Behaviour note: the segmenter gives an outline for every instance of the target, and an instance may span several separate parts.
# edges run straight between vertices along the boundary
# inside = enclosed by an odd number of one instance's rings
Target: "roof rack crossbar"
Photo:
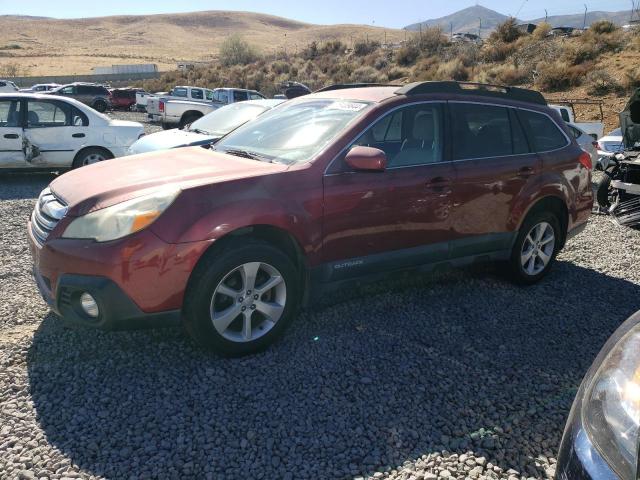
[[[485,96],[510,99],[530,103],[534,103],[543,105],[547,105],[547,102],[541,93],[537,91],[508,86],[478,83],[468,82],[444,81],[429,81],[425,82],[417,82],[406,85],[394,92],[399,95],[412,95],[442,93],[478,95]]]

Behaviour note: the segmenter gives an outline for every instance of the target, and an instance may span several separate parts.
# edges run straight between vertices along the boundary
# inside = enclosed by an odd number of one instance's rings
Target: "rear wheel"
[[[611,187],[611,180],[612,180],[610,172],[605,171],[602,177],[597,186],[596,195],[597,202],[600,207],[605,210],[608,210],[614,200],[614,193],[615,193]]]
[[[520,230],[513,248],[510,260],[510,268],[513,280],[521,284],[534,284],[543,278],[551,268],[560,249],[562,239],[560,225],[557,216],[549,212],[536,212],[527,217]]]
[[[186,126],[192,123],[202,117],[202,115],[191,113],[192,114],[187,114],[183,116],[179,124],[178,128],[182,129]]]
[[[251,239],[238,246],[220,251],[204,260],[195,272],[184,300],[184,319],[187,330],[195,341],[224,355],[237,356],[253,353],[266,348],[280,337],[296,313],[299,297],[296,267],[285,254],[268,244]]]
[[[101,148],[94,147],[92,148],[88,148],[79,152],[73,162],[72,168],[78,168],[84,166],[89,165],[113,158],[112,154],[106,150]]]
[[[103,100],[98,100],[94,102],[93,107],[96,110],[101,113],[104,113],[107,109],[107,105],[105,101]]]

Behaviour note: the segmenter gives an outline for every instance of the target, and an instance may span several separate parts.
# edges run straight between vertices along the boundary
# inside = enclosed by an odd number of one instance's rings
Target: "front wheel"
[[[94,103],[93,108],[96,110],[101,113],[104,113],[107,109],[107,105],[105,101],[101,100],[98,100]]]
[[[299,285],[297,271],[289,257],[274,247],[260,241],[247,241],[240,245],[219,251],[204,260],[194,273],[185,297],[183,310],[186,329],[195,341],[204,346],[228,356],[240,356],[263,350],[280,337],[296,313],[299,297]]]
[[[546,212],[539,212],[529,216],[522,225],[513,248],[510,260],[510,268],[513,280],[517,283],[524,284],[532,284],[538,282],[548,273],[554,262],[561,245],[561,238],[560,222],[554,214]]]
[[[605,171],[602,177],[597,186],[596,193],[596,199],[599,206],[604,210],[608,210],[611,205],[614,198],[615,193],[611,185],[612,178],[613,172]]]

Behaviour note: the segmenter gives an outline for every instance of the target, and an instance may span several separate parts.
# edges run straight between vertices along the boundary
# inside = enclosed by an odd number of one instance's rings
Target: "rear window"
[[[544,114],[526,110],[519,110],[519,116],[536,152],[542,152],[555,150],[565,147],[568,143],[567,139],[564,134],[552,119]]]

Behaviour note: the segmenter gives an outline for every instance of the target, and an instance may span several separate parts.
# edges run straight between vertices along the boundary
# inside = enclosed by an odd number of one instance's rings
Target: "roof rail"
[[[316,93],[337,90],[349,89],[354,88],[379,87],[399,87],[402,85],[394,84],[370,83],[351,83],[347,84],[336,84],[327,86],[313,92]]]
[[[533,90],[519,88],[507,86],[477,83],[467,82],[445,81],[428,81],[408,84],[394,92],[399,95],[411,95],[441,93],[477,95],[515,100],[530,103],[534,103],[543,105],[547,105],[547,102],[541,93]]]

